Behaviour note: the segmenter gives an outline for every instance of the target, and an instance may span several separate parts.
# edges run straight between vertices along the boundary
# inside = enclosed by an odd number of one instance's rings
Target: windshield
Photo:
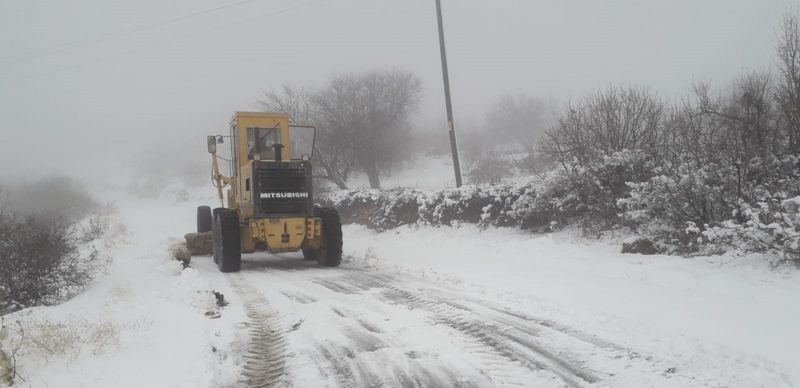
[[[313,151],[315,139],[316,128],[311,126],[290,126],[291,150],[291,159],[299,159],[310,160],[313,155]]]
[[[273,145],[280,143],[280,131],[275,128],[270,128],[248,127],[247,133],[248,160],[275,160],[275,154]]]

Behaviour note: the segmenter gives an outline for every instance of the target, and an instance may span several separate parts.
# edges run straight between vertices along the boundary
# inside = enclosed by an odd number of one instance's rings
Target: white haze
[[[1,180],[28,175],[71,174],[88,179],[109,177],[134,170],[157,171],[205,159],[205,135],[224,131],[233,111],[252,109],[263,91],[286,84],[311,86],[321,84],[334,74],[398,67],[417,73],[424,81],[424,100],[414,126],[435,131],[445,138],[440,66],[433,0],[306,0],[259,0],[139,32],[95,41],[110,34],[234,3],[230,0],[127,1],[117,0],[89,0],[78,2],[1,0],[0,5],[0,130],[2,134]],[[769,68],[773,63],[777,29],[782,14],[798,3],[788,0],[661,0],[655,1],[443,0],[454,106],[458,126],[480,127],[491,104],[507,94],[523,94],[568,101],[610,84],[648,85],[669,98],[680,97],[696,79],[726,82],[743,70]],[[70,42],[92,43],[57,52],[49,52]]]

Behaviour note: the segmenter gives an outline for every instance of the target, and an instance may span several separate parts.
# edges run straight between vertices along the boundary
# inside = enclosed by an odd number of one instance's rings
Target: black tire
[[[199,206],[197,209],[197,233],[204,233],[212,231],[212,222],[213,224],[211,208],[208,206]]]
[[[213,245],[214,260],[221,272],[238,272],[241,268],[241,250],[240,229],[238,215],[236,211],[224,208],[218,208],[214,210],[214,225],[213,230],[214,234]]]
[[[332,208],[320,208],[318,214],[322,221],[322,237],[321,246],[317,253],[317,260],[320,265],[328,267],[339,267],[342,257],[342,247],[343,243],[341,222],[337,211]]]
[[[219,234],[218,226],[216,221],[219,216],[219,213],[225,209],[223,208],[214,208],[212,216],[212,224],[211,222],[212,230],[212,256],[214,263],[218,263],[219,254],[220,250],[219,246],[219,242],[221,238]]]
[[[317,249],[306,248],[302,248],[302,252],[304,260],[317,261],[319,256],[319,250]],[[322,208],[315,205],[313,209],[313,216],[316,218],[322,218]]]

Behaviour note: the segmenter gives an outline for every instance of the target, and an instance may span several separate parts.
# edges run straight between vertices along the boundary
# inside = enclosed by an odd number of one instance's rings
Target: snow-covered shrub
[[[736,218],[728,220],[712,227],[708,227],[701,232],[704,242],[711,247],[717,247],[721,250],[732,247],[749,252],[764,252],[769,253],[785,262],[792,262],[800,267],[800,196],[785,199],[776,196],[757,203],[752,206],[742,201],[735,213]],[[743,219],[742,223],[735,219]]]
[[[417,189],[407,188],[400,188],[383,191],[370,189],[353,190],[337,192],[328,197],[324,203],[338,209],[343,222],[348,223],[360,223],[378,230],[384,230],[421,222],[435,224],[449,224],[454,221],[465,221],[458,216],[463,211],[461,193],[457,191],[452,193],[438,192],[429,193]],[[472,222],[476,222],[481,218],[478,214]]]
[[[357,190],[351,190],[335,191],[331,193],[326,197],[319,198],[318,202],[324,206],[330,206],[334,207],[338,210],[342,223],[355,223],[367,225],[369,221],[378,211],[378,200],[385,194],[379,190],[373,189],[361,189]]]
[[[459,188],[451,189],[447,189],[437,192],[429,194],[421,198],[420,205],[420,219],[427,223],[435,225],[451,225],[455,222],[478,223],[482,220],[483,209],[490,204],[486,191],[483,187],[470,185],[466,185]]]
[[[0,214],[0,315],[25,307],[43,304],[53,304],[65,300],[81,290],[104,263],[100,260],[98,252],[90,242],[103,233],[108,224],[96,217],[82,224],[51,213],[30,213],[23,215],[5,212]]]
[[[744,199],[752,203],[772,197],[790,198],[800,193],[800,155],[783,155],[782,156],[758,157],[751,159],[743,176],[740,190]]]
[[[346,223],[360,223],[379,230],[391,229],[403,225],[418,223],[434,225],[452,225],[456,223],[472,223],[487,226],[517,226],[528,229],[544,231],[552,229],[554,225],[565,225],[577,219],[584,220],[590,219],[599,224],[606,225],[615,224],[618,220],[617,198],[627,195],[629,188],[625,182],[646,180],[650,175],[650,159],[642,152],[624,151],[607,157],[600,163],[589,168],[570,167],[568,171],[553,175],[546,179],[512,184],[484,185],[470,185],[430,192],[407,188],[380,191],[370,189],[342,191],[331,194],[324,202],[337,208]]]
[[[781,207],[782,200],[800,194],[800,169],[797,156],[754,158],[745,164],[727,166],[711,163],[701,166],[690,160],[682,160],[670,166],[661,166],[655,169],[656,175],[645,182],[629,183],[631,189],[630,196],[618,199],[618,205],[624,210],[623,218],[636,227],[639,233],[655,238],[670,252],[681,253],[701,252],[706,253],[718,253],[749,239],[745,237],[748,222],[752,222],[753,209],[761,209],[756,213],[763,214],[771,213],[763,205],[770,204],[776,209]],[[703,231],[709,231],[708,238],[700,238]],[[757,244],[746,249],[756,249]]]
[[[4,284],[8,289],[9,298],[16,307],[53,303],[60,299],[68,290],[85,285],[89,280],[88,272],[81,269],[83,265],[76,236],[70,231],[71,227],[67,222],[39,214],[31,214],[23,217],[8,217],[0,222],[0,284]]]
[[[657,218],[677,228],[689,221],[702,225],[710,222],[730,213],[731,199],[735,204],[735,195],[728,195],[723,178],[726,174],[722,167],[715,165],[697,166],[692,163],[687,163],[676,166],[674,172],[656,175],[647,181],[629,184],[632,190],[629,197],[620,199],[617,203],[626,209],[625,218],[635,222]],[[664,172],[664,169],[658,169],[657,173]]]
[[[565,169],[539,185],[538,193],[535,197],[521,198],[519,202],[514,204],[513,209],[522,226],[532,228],[545,226],[553,222],[565,225],[579,219],[587,227],[603,229],[618,225],[620,210],[617,204],[619,198],[627,197],[630,190],[628,183],[646,181],[652,176],[654,163],[648,155],[641,151],[632,151],[626,150],[603,157],[601,161],[588,167],[581,167],[576,164],[565,165]]]
[[[4,315],[13,311],[16,306],[14,302],[11,297],[10,288],[4,285],[0,285],[0,316]]]
[[[377,210],[368,220],[367,225],[378,230],[384,230],[406,225],[417,223],[420,217],[419,210],[419,198],[424,194],[418,190],[405,188],[401,188],[385,192],[378,196],[375,205]]]
[[[717,221],[721,221],[730,216],[737,199],[726,187],[728,171],[717,165],[697,166],[692,163],[682,163],[669,170],[662,168],[656,169],[658,174],[646,182],[630,183],[631,191],[629,196],[618,200],[619,206],[624,209],[623,218],[635,227],[639,233],[655,239],[664,251],[672,253],[690,253],[699,251],[701,241],[697,240],[696,226],[703,227]]]
[[[333,193],[323,203],[327,206],[332,206],[338,209],[344,223],[360,223],[378,230],[385,230],[404,225],[419,223],[435,225],[451,225],[455,223],[475,223],[489,225],[509,226],[518,224],[511,209],[515,202],[526,190],[516,185],[478,186],[468,185],[463,187],[431,192],[410,188],[401,188],[381,191],[370,189],[352,190]],[[534,191],[528,190],[531,195]]]
[[[13,349],[8,342],[8,329],[4,321],[0,320],[0,385],[4,385],[9,386],[13,385],[17,373],[15,363],[16,365],[16,356],[15,352],[20,348]]]

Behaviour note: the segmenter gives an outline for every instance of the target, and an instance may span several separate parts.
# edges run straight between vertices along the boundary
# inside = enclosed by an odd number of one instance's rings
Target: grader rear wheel
[[[337,211],[332,208],[319,208],[319,216],[322,220],[322,240],[320,248],[317,252],[317,260],[320,265],[328,267],[339,267],[342,257],[342,231],[340,218]]]
[[[313,249],[307,248],[302,248],[302,252],[304,260],[317,260],[318,256],[318,251]]]

